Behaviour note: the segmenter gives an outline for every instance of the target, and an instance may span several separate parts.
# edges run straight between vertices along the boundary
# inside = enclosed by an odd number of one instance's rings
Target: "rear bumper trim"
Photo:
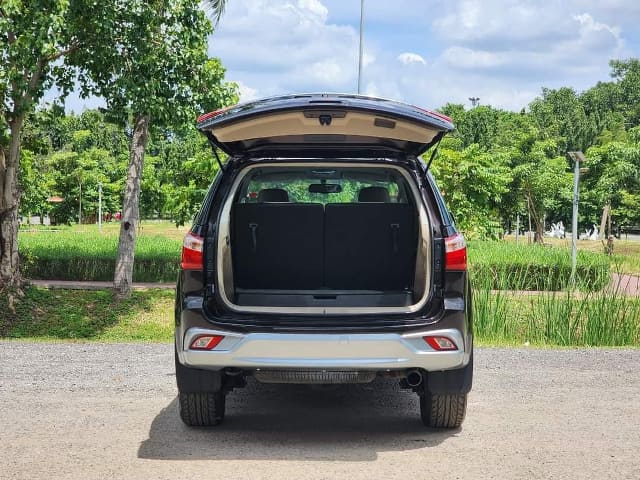
[[[421,368],[431,372],[460,368],[466,365],[470,355],[465,350],[465,341],[461,332],[456,329],[429,330],[401,334],[395,333],[301,334],[283,333],[241,333],[210,329],[192,328],[186,331],[182,345],[178,345],[179,360],[184,366],[216,370],[227,367],[252,369],[267,368],[335,368],[361,370],[394,370],[410,368]],[[202,334],[221,335],[225,337],[213,351],[196,351],[187,349],[195,337]],[[450,337],[460,349],[455,351],[436,351],[423,340],[424,335],[440,335]]]

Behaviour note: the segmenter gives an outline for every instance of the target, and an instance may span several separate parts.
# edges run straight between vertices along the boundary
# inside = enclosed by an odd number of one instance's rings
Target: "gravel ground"
[[[327,388],[263,385],[252,382],[229,395],[225,425],[216,429],[187,429],[177,418],[171,345],[56,344],[0,342],[0,479],[50,478],[54,479],[163,478],[288,479],[464,478],[535,479],[601,478],[640,479],[640,350],[577,350],[477,349],[475,386],[470,396],[467,418],[462,429],[454,431],[425,430],[420,423],[416,395],[399,390],[395,381],[377,381],[370,385]]]

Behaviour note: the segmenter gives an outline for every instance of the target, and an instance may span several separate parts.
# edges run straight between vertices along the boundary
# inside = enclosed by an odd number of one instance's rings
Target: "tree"
[[[494,234],[495,227],[499,220],[497,207],[501,203],[501,199],[508,190],[508,186],[512,179],[507,165],[504,156],[483,151],[479,145],[475,144],[462,150],[447,148],[446,144],[441,147],[437,160],[432,163],[432,169],[439,186],[443,191],[445,200],[455,216],[457,224],[465,234],[471,237],[475,236],[486,237]]]
[[[218,61],[208,59],[206,39],[213,29],[196,0],[133,0],[103,9],[101,16],[103,23],[99,31],[83,31],[83,39],[94,48],[74,58],[80,66],[86,66],[92,84],[83,92],[103,96],[112,112],[119,115],[123,121],[131,121],[132,127],[129,162],[124,196],[119,244],[114,277],[114,288],[120,297],[130,296],[133,269],[136,232],[139,225],[139,200],[145,153],[152,124],[157,128],[180,125],[193,120],[200,104],[218,107],[235,100],[235,85],[221,85],[223,70]]]
[[[627,121],[633,126],[640,126],[640,59],[636,58],[632,58],[627,60],[613,60],[609,62],[612,69],[611,76],[616,80],[620,90],[620,97],[621,103],[618,105],[623,112]]]
[[[552,140],[557,144],[556,155],[564,155],[567,151],[578,150],[586,151],[587,148],[596,142],[597,134],[594,123],[588,118],[584,107],[575,91],[571,88],[564,87],[556,90],[543,88],[542,97],[534,100],[530,105],[530,110],[540,132],[543,140]]]
[[[74,1],[75,9],[71,7],[70,0],[34,0],[27,2],[16,0],[4,0],[0,5],[0,249],[0,286],[19,286],[21,282],[18,249],[18,211],[20,200],[19,180],[21,137],[26,117],[49,88],[55,85],[64,92],[71,89],[73,74],[60,60],[78,50],[80,46],[75,34],[80,29],[93,29],[91,23],[100,19],[84,14],[79,17],[76,13],[89,11],[90,7],[79,0]]]

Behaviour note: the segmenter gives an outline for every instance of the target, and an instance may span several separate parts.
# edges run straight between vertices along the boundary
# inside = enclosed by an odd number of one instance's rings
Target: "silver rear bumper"
[[[192,328],[186,331],[182,342],[177,345],[179,361],[185,366],[215,370],[227,367],[251,369],[270,368],[289,368],[293,369],[314,368],[334,368],[360,370],[392,370],[412,368],[421,368],[431,372],[460,368],[468,363],[470,353],[461,332],[456,329],[429,330],[424,332],[413,332],[404,334],[392,333],[312,334],[262,333],[239,333],[208,329]],[[225,336],[214,350],[209,351],[189,350],[189,346],[195,337],[206,334]],[[436,351],[423,340],[424,335],[444,335],[454,341],[460,350],[454,351]]]

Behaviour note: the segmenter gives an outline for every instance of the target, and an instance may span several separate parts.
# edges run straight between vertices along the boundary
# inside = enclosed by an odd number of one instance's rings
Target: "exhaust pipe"
[[[406,379],[407,385],[412,388],[417,387],[422,384],[423,378],[423,377],[422,373],[418,370],[413,369],[415,370],[410,370],[407,372]]]

